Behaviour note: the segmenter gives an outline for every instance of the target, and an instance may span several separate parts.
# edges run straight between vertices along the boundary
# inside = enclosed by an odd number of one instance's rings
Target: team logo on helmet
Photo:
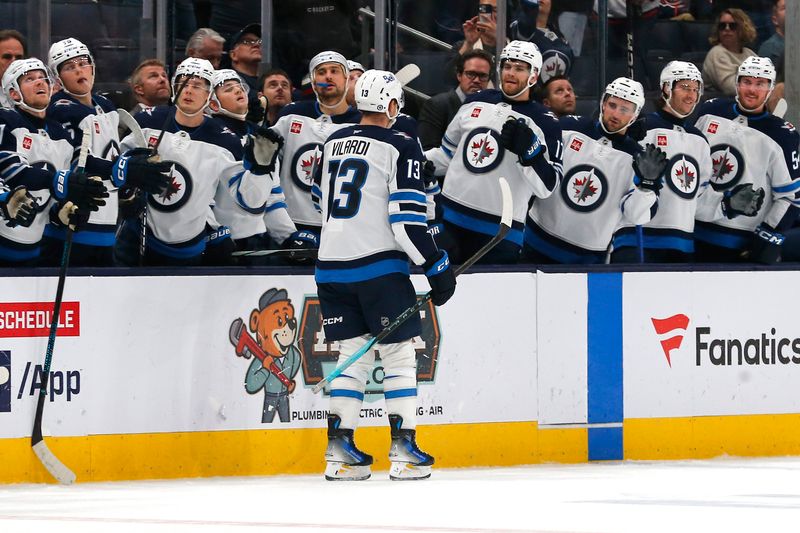
[[[697,194],[699,179],[698,181],[699,166],[694,158],[685,154],[677,154],[668,161],[665,174],[667,184],[671,190],[684,199],[692,199]]]
[[[171,182],[165,191],[160,194],[149,195],[148,204],[154,209],[161,212],[172,212],[176,211],[185,205],[191,197],[193,189],[193,181],[190,173],[182,164],[172,161],[166,161],[172,165],[171,174]]]
[[[315,170],[320,163],[322,155],[322,144],[318,143],[309,143],[298,148],[294,156],[289,170],[292,179],[299,188],[304,191],[310,192],[313,182],[313,174]]]
[[[486,127],[477,128],[469,133],[464,144],[463,157],[463,164],[470,171],[474,173],[485,173],[495,169],[502,161],[505,150],[499,142],[499,134],[494,130]]]
[[[570,63],[568,58],[563,52],[556,50],[549,50],[543,54],[543,63],[540,78],[542,83],[546,82],[552,77],[560,75],[565,75],[569,69]]]
[[[581,212],[590,212],[600,207],[603,203],[608,193],[608,180],[600,170],[590,165],[577,165],[568,172],[564,177],[561,184],[561,195],[568,206],[574,210]]]
[[[741,178],[744,172],[745,164],[743,156],[735,147],[725,144],[720,144],[711,147],[711,156],[713,168],[710,184],[716,190],[726,190],[736,185]]]

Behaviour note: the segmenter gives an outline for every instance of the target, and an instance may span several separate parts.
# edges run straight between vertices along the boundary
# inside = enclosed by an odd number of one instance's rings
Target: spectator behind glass
[[[186,46],[186,57],[194,57],[208,60],[215,69],[219,70],[223,54],[225,39],[217,32],[210,28],[199,28],[189,39]]]
[[[350,106],[355,107],[355,95],[354,97],[356,83],[361,76],[365,71],[365,69],[361,63],[351,60],[347,60],[349,72],[348,81],[348,88],[346,98],[347,102]]]
[[[473,49],[484,49],[493,52],[496,46],[496,20],[497,0],[479,0],[479,14],[465,21],[462,26],[463,31],[465,38],[461,44],[459,50],[459,54],[463,54]]]
[[[509,39],[530,41],[537,45],[543,57],[543,64],[540,79],[543,83],[555,75],[569,75],[574,57],[573,50],[556,27],[549,22],[552,4],[551,0],[521,0],[517,14],[517,18],[509,25]]]
[[[467,96],[487,88],[494,66],[493,56],[484,50],[476,49],[467,52],[459,57],[456,66],[456,78],[459,84],[456,88],[434,96],[425,103],[420,112],[418,123],[418,135],[424,149],[440,146],[442,137],[448,126]]]
[[[262,58],[261,45],[262,45],[261,34],[261,25],[257,23],[253,23],[246,26],[232,36],[229,42],[230,47],[229,54],[232,69],[236,71],[249,87],[251,99],[255,98],[255,95],[258,90],[258,82],[257,78],[258,68]]]
[[[157,59],[146,59],[135,68],[130,79],[130,84],[132,91],[137,103],[131,111],[132,114],[160,105],[164,105],[168,103],[171,95],[167,76],[164,63]]]
[[[554,7],[557,12],[558,27],[573,50],[575,57],[579,57],[581,54],[584,36],[588,15],[592,8],[593,0],[559,0]]]
[[[773,8],[772,21],[775,27],[775,34],[762,44],[758,51],[758,55],[762,57],[767,57],[771,59],[777,70],[779,80],[783,80],[784,73],[785,35],[785,16],[786,4],[785,0],[775,0]]]
[[[576,96],[571,82],[564,75],[552,76],[541,88],[541,100],[542,104],[559,117],[570,115],[574,115],[576,110]]]
[[[292,85],[288,74],[284,70],[275,68],[268,71],[261,77],[260,85],[261,89],[259,96],[263,95],[267,98],[269,107],[267,113],[268,124],[273,125],[277,119],[278,115],[283,107],[292,102]]]
[[[733,8],[722,11],[718,17],[712,34],[709,41],[713,46],[706,56],[703,65],[703,79],[707,90],[716,90],[727,96],[734,96],[736,92],[736,75],[739,65],[748,57],[756,55],[754,51],[744,46],[753,42],[756,37],[756,30],[747,14],[740,9]]]
[[[24,38],[20,32],[11,29],[0,30],[0,79],[8,67],[13,61],[24,58],[27,56]],[[4,91],[0,91],[0,108],[12,108],[11,102],[7,100],[7,96]]]

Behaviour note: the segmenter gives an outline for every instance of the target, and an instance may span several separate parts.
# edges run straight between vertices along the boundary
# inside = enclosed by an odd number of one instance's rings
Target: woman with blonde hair
[[[713,46],[706,56],[703,66],[703,78],[707,88],[721,92],[728,97],[736,94],[736,73],[739,65],[748,57],[757,55],[754,51],[744,46],[754,43],[757,35],[754,24],[748,15],[740,9],[732,8],[721,11],[709,41]]]

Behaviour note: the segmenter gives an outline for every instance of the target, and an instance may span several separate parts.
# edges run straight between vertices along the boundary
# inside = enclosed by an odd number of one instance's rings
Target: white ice
[[[627,462],[474,469],[438,469],[428,481],[389,482],[386,472],[373,472],[373,478],[364,482],[325,482],[321,475],[94,483],[80,483],[72,486],[38,485],[0,485],[0,533],[33,532],[208,532],[212,531],[325,532],[544,532],[551,533],[684,532],[763,533],[800,531],[800,458],[746,459],[726,459],[668,462]]]

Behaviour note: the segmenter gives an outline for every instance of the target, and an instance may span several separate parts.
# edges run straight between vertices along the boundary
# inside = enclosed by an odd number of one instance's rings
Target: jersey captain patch
[[[744,173],[745,163],[741,152],[731,145],[725,144],[711,146],[711,156],[713,168],[710,183],[715,190],[726,190],[736,185],[739,181]]]
[[[498,139],[499,135],[495,130],[486,127],[482,127],[471,131],[467,136],[464,146],[463,155],[463,162],[465,167],[470,171],[474,173],[484,173],[492,171],[503,161],[504,150]]]
[[[561,194],[563,199],[570,208],[580,212],[589,212],[601,207],[608,193],[608,180],[600,170],[593,166],[584,164],[573,167],[564,177],[561,183]]]
[[[665,174],[667,184],[671,190],[684,199],[693,199],[698,190],[698,184],[699,166],[696,160],[691,156],[684,154],[677,154],[668,161]]]
[[[291,178],[300,189],[310,193],[313,182],[313,175],[316,168],[320,163],[323,148],[321,143],[308,143],[298,148],[292,160],[290,170]]]

